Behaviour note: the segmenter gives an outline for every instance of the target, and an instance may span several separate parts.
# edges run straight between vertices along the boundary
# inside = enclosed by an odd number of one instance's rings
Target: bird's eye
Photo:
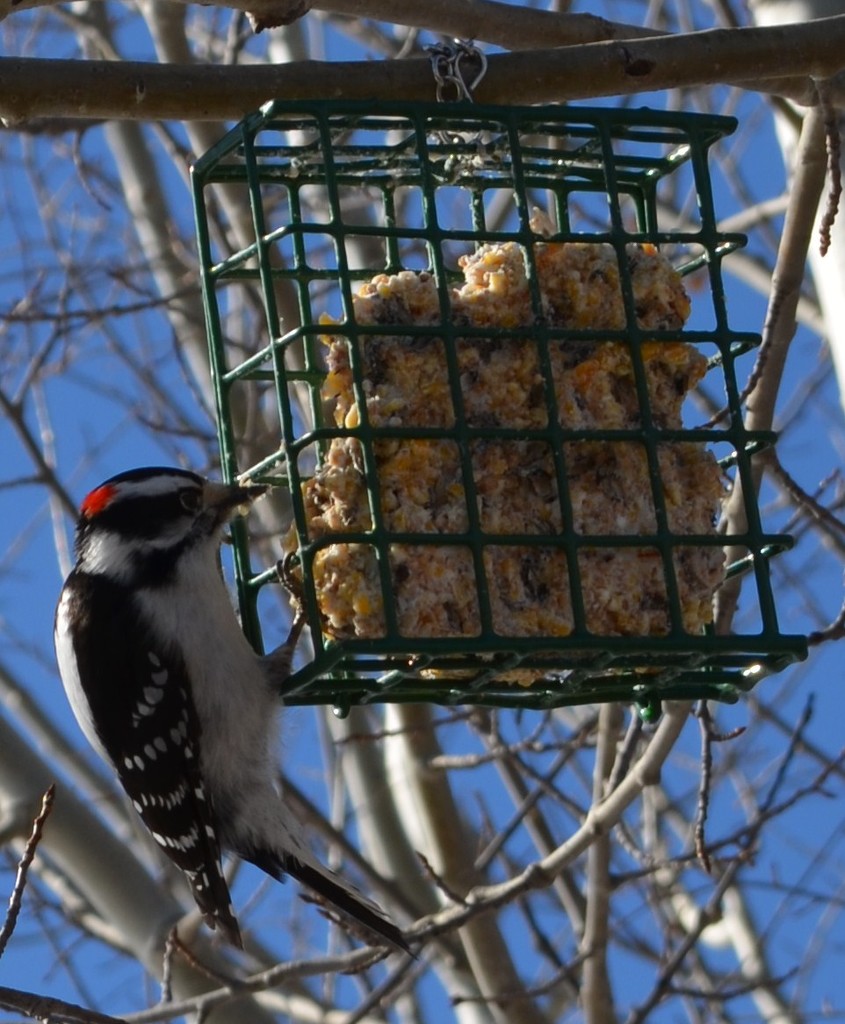
[[[185,510],[190,513],[196,513],[200,509],[202,501],[201,494],[198,490],[182,490],[179,495],[179,499],[180,503]]]

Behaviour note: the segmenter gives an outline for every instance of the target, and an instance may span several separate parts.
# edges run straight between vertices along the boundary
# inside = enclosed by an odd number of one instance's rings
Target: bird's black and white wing
[[[111,762],[135,808],[161,849],[185,873],[197,904],[208,924],[238,946],[242,943],[220,862],[220,846],[212,807],[202,779],[200,760],[201,733],[183,661],[176,650],[157,646],[135,602],[126,600],[126,591],[103,576],[72,572],[65,586],[56,616],[56,647],[63,681],[75,714],[88,739]]]

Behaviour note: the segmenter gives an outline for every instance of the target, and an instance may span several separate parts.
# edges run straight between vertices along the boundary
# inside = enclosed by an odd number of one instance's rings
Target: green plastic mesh
[[[650,706],[662,698],[734,700],[762,677],[806,655],[805,639],[779,632],[768,558],[789,546],[789,538],[765,532],[754,495],[752,456],[775,438],[744,429],[736,365],[760,340],[729,325],[721,263],[745,238],[717,230],[707,160],[710,146],[735,128],[729,117],[562,107],[517,108],[430,104],[275,103],[244,120],[192,168],[202,277],[224,476],[244,477],[286,489],[293,531],[276,546],[292,550],[314,652],[290,677],[286,698],[291,703],[330,703],[341,709],[374,701],[418,701],[536,707],[620,699]],[[539,283],[537,209],[543,210],[554,241],[610,245],[617,264],[626,322],[614,330],[564,326],[546,314]],[[578,444],[641,452],[655,524],[643,534],[576,529],[569,464]],[[662,472],[668,448],[707,444],[727,477],[741,480],[748,529],[737,535],[674,533]],[[612,341],[628,354],[637,422],[606,429],[572,426],[558,408],[553,354]],[[559,515],[550,526],[512,534],[492,531],[482,515],[477,452],[511,444],[541,446]],[[440,443],[452,453],[466,506],[458,524],[410,528],[386,510],[380,451]],[[622,550],[655,563],[665,597],[665,624],[651,636],[590,631],[591,595],[581,588],[587,558],[617,557]],[[487,244],[519,246],[536,315],[530,324],[484,326],[456,322],[449,291],[463,281],[459,260]],[[542,422],[528,427],[470,417],[460,346],[468,343],[512,353],[529,344],[536,355]],[[399,335],[408,352],[442,345],[443,382],[454,417],[431,425],[370,416],[367,403],[378,386],[372,353]],[[495,557],[509,551],[534,552],[532,566],[557,557],[571,617],[570,627],[514,637],[498,613]],[[687,631],[677,570],[687,551],[725,545],[746,553],[727,568],[727,576],[744,573],[744,632],[718,637],[709,626]],[[401,604],[420,582],[399,570],[397,552],[442,553],[466,566],[475,624],[433,635],[431,629],[409,635]],[[353,599],[379,608],[378,636],[332,628],[315,579],[327,551],[339,544],[365,550],[377,594]],[[681,274],[692,297],[692,316],[682,330],[641,328],[628,246],[655,246]],[[308,484],[353,437],[367,520],[316,534],[307,509]],[[378,274],[429,274],[440,316],[420,323],[399,310],[400,325],[356,319],[356,292]],[[683,427],[665,425],[651,399],[648,360],[660,345],[693,344],[707,359],[708,374],[683,404]],[[235,566],[244,629],[260,650],[259,592],[278,583],[272,564],[253,568],[243,529],[234,530]],[[337,421],[326,391],[328,345],[345,344],[356,414]],[[208,211],[217,202],[251,210],[249,237],[225,242],[213,232]],[[279,441],[257,452],[242,410],[259,407],[279,424]],[[684,195],[693,195],[680,229],[673,210]],[[541,607],[548,580],[532,592]]]

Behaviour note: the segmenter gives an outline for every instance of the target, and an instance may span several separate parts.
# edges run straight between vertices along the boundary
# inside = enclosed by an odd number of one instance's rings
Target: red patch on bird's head
[[[90,492],[83,501],[80,508],[81,514],[87,518],[90,519],[99,514],[110,504],[117,492],[117,488],[109,484],[105,484]]]

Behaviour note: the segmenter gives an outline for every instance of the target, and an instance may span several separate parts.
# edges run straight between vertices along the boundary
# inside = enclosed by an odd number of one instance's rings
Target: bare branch
[[[419,923],[405,934],[412,938],[434,935],[467,919],[477,910],[505,905],[517,897],[532,890],[547,887],[558,873],[588,849],[597,836],[617,823],[626,809],[642,792],[644,788],[658,783],[663,764],[671,752],[689,714],[690,704],[678,702],[669,702],[664,705],[664,714],[648,746],[621,784],[601,802],[591,807],[581,827],[547,856],[525,868],[521,873],[506,881],[495,885],[477,887],[466,894],[467,908],[447,908]]]
[[[582,1002],[586,1024],[602,1024],[615,1018],[613,995],[607,961],[610,930],[611,885],[609,876],[610,872],[611,844],[609,832],[602,831],[597,836],[588,853],[587,866],[587,895],[584,932],[581,944],[581,952],[584,958]],[[594,807],[603,800],[616,757],[617,738],[622,717],[619,705],[602,705],[599,716],[598,735],[593,784]]]
[[[579,13],[563,13],[539,9],[516,7],[511,3],[493,2],[489,0],[427,0],[424,16],[426,28],[449,36],[494,44],[510,50],[540,48],[588,43],[609,39],[634,39],[664,34],[654,29],[631,24],[612,22],[593,14]],[[419,10],[400,0],[329,0],[313,4],[314,8],[359,18],[378,19],[388,23],[419,27],[422,18]]]
[[[51,811],[55,795],[55,784],[51,784],[44,793],[41,808],[33,822],[32,831],[27,841],[18,865],[17,874],[5,920],[0,932],[0,959],[13,933],[20,910],[29,869],[42,836],[44,824]]]
[[[704,870],[710,875],[712,869],[712,864],[706,847],[705,834],[705,826],[709,809],[712,774],[712,722],[706,700],[702,701],[698,711],[701,735],[701,774],[694,832],[696,854]]]
[[[811,632],[808,636],[808,643],[812,646],[816,646],[824,642],[841,639],[845,636],[845,604],[844,602],[835,620],[823,630]]]
[[[746,427],[750,430],[771,430],[775,407],[787,353],[795,331],[795,311],[803,280],[806,258],[812,236],[813,224],[825,180],[826,164],[824,141],[824,116],[820,109],[814,107],[806,115],[802,130],[799,150],[796,158],[795,177],[773,278],[773,286],[763,330],[763,339],[754,374],[755,384],[747,400]],[[717,632],[728,633],[741,588],[741,577],[733,577],[717,592],[715,621]],[[723,515],[723,525],[727,534],[743,534],[748,528],[742,479],[738,475]],[[735,545],[725,551],[728,563],[744,556],[744,549]],[[762,470],[761,462],[756,460],[754,486],[756,491]]]
[[[458,936],[479,988],[475,994],[488,999],[494,1020],[540,1024],[546,1016],[530,998],[508,999],[506,1011],[498,1002],[498,993],[518,991],[520,985],[516,968],[498,922],[492,919],[479,920],[476,907],[470,906],[464,894],[473,892],[480,879],[474,868],[470,844],[448,780],[442,773],[432,773],[427,770],[427,760],[440,754],[428,709],[423,706],[401,705],[389,710],[386,720],[402,727],[388,742],[392,748],[395,767],[393,782],[403,793],[400,810],[409,835],[421,837],[418,845],[425,845],[429,866],[442,891],[456,894],[461,901],[446,910],[447,915],[455,907],[465,915]]]
[[[713,779],[713,744],[735,739],[744,733],[744,727],[740,727],[728,733],[720,733],[716,731],[707,701],[701,701],[696,713],[700,721],[701,743],[701,769],[694,832],[694,839],[696,854],[702,867],[709,875],[712,871],[712,865],[705,837],[705,827],[709,811],[711,790]]]
[[[818,86],[820,106],[824,114],[825,136],[828,159],[829,189],[826,206],[820,219],[820,243],[819,250],[821,256],[825,256],[830,248],[831,240],[831,230],[835,221],[842,193],[842,178],[841,167],[842,143],[839,119],[830,99],[828,81],[819,81]]]
[[[819,525],[832,542],[840,546],[845,542],[845,523],[800,486],[782,465],[775,451],[770,450],[765,453],[767,468],[778,480],[795,503],[801,509]]]
[[[76,504],[56,476],[55,472],[46,459],[39,441],[27,423],[22,405],[8,396],[3,389],[0,389],[0,410],[15,431],[23,447],[34,466],[38,480],[49,485],[51,496],[61,504],[65,512],[72,516],[76,515]]]
[[[42,1021],[48,1021],[52,1024],[127,1024],[123,1019],[105,1015],[65,1001],[0,986],[0,1007]]]
[[[36,117],[60,116],[148,120],[211,120],[239,118],[274,95],[290,99],[366,99],[376,95],[419,100],[434,98],[434,84],[428,59],[373,62],[297,62],[282,66],[255,65],[232,67],[0,57],[0,116],[9,126]],[[842,68],[845,49],[845,15],[800,24],[762,28],[718,29],[660,38],[608,42],[490,56],[487,73],[475,96],[479,102],[537,103],[616,95],[725,82],[775,90],[807,104],[819,102],[812,78],[834,78]],[[841,82],[831,81],[831,97],[840,103]],[[788,49],[789,63],[781,57]]]

